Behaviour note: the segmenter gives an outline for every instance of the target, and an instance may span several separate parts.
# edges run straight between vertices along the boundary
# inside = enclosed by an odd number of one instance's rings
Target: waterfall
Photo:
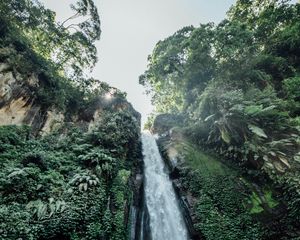
[[[158,149],[155,138],[149,133],[143,133],[142,138],[144,159],[145,189],[145,199],[150,218],[150,226],[152,238],[154,240],[188,240],[188,235],[185,223],[182,216],[173,187],[165,168],[164,163]]]

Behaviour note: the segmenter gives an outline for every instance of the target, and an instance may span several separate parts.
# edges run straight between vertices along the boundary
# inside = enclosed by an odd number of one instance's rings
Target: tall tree
[[[97,61],[97,51],[95,45],[95,41],[99,40],[101,32],[100,27],[100,22],[98,12],[93,0],[78,0],[75,5],[70,5],[75,13],[63,22],[58,24],[55,20],[55,13],[50,10],[45,8],[38,0],[33,1],[29,0],[3,0],[0,4],[0,13],[2,22],[10,29],[14,28],[22,33],[25,37],[28,44],[32,46],[35,51],[43,57],[56,63],[59,69],[64,71],[66,75],[78,81],[82,80],[82,76],[85,69],[92,69]]]

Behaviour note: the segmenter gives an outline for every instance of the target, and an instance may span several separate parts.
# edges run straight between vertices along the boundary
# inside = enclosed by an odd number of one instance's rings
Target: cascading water
[[[159,152],[155,139],[150,133],[143,133],[142,137],[144,160],[145,170],[144,168],[145,180],[145,195],[146,203],[150,218],[150,226],[152,238],[154,240],[188,240],[188,235],[185,223],[182,216],[172,184],[166,171],[165,170],[164,163]]]

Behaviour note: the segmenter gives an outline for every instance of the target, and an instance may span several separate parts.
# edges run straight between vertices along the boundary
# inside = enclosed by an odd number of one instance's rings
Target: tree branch
[[[60,24],[60,27],[64,27],[64,24],[70,20],[78,17],[80,14],[78,11],[77,13],[68,18],[64,21],[63,20],[62,24]]]

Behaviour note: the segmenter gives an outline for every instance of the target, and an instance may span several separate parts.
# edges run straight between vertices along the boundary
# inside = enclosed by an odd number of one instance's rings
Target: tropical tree
[[[8,42],[17,42],[20,47],[27,45],[44,58],[52,61],[56,64],[58,71],[62,71],[74,80],[79,81],[83,79],[83,75],[84,69],[92,69],[97,60],[97,51],[95,45],[95,41],[99,40],[101,34],[99,17],[96,6],[92,0],[80,0],[70,7],[76,13],[61,23],[55,21],[55,12],[45,8],[39,1],[23,0],[5,0],[0,2],[0,9],[1,33]]]

